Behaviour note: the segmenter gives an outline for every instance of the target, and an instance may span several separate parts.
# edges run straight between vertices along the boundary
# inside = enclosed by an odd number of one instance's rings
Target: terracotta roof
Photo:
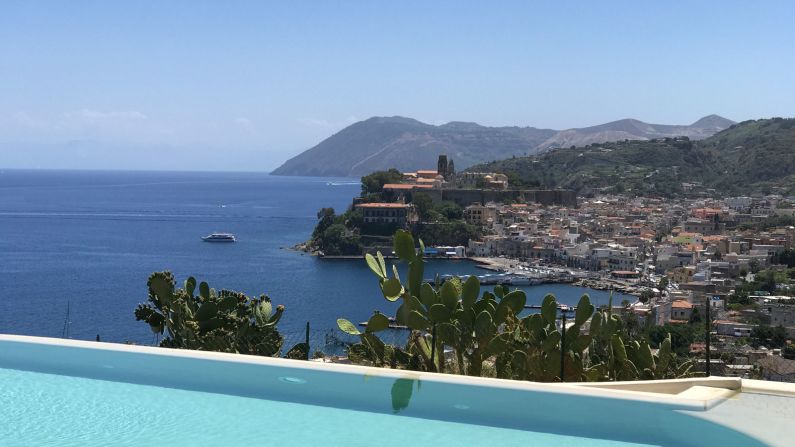
[[[676,300],[672,302],[672,308],[687,309],[692,309],[694,306],[690,303],[684,300]]]
[[[361,208],[394,208],[396,209],[407,208],[409,205],[401,203],[385,203],[375,202],[373,203],[367,203],[357,204],[356,207]]]
[[[382,189],[401,190],[409,190],[417,188],[420,189],[429,189],[433,187],[432,185],[412,184],[384,184]]]
[[[705,241],[722,241],[727,239],[727,237],[725,236],[721,236],[717,235],[715,236],[704,236],[703,239]]]

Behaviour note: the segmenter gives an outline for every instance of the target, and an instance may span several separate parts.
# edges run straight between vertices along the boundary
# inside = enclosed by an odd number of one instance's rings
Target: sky
[[[589,126],[629,117],[660,124],[687,124],[713,112],[736,121],[766,117],[795,115],[795,2],[699,1],[694,2],[582,1],[517,2],[257,1],[4,1],[0,3],[0,168],[217,169],[267,171],[350,124],[374,116],[407,116],[432,124],[466,120],[493,126],[513,125],[560,129]]]

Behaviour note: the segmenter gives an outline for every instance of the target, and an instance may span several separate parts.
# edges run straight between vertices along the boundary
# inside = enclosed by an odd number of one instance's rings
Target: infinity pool
[[[692,414],[709,411],[705,402],[664,397],[651,398],[640,393],[468,378],[221,354],[0,335],[0,446],[208,445],[351,446],[462,446],[466,445],[579,446],[713,445],[732,446],[765,445],[743,434]]]

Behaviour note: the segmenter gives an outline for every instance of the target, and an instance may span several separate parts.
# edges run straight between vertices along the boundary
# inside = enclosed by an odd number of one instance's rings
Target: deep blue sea
[[[69,336],[79,339],[94,339],[98,334],[103,341],[153,343],[153,335],[146,324],[134,320],[133,309],[147,298],[146,280],[152,271],[171,270],[180,284],[191,275],[215,288],[239,290],[252,295],[268,293],[276,304],[285,304],[286,311],[278,327],[292,339],[300,336],[308,320],[315,334],[336,328],[336,318],[343,317],[356,322],[366,320],[375,308],[394,315],[395,305],[382,298],[375,278],[362,260],[323,260],[284,248],[308,239],[320,208],[330,206],[343,211],[360,188],[356,179],[277,177],[261,173],[239,173],[0,170],[0,333],[62,337],[69,307]],[[546,292],[554,293],[563,303],[574,304],[585,291],[597,301],[606,304],[608,293],[555,284],[526,288],[530,303],[538,303]],[[438,273],[472,274],[485,272],[466,261],[430,261],[426,268],[426,278]],[[215,231],[236,233],[238,244],[205,244],[200,237]]]

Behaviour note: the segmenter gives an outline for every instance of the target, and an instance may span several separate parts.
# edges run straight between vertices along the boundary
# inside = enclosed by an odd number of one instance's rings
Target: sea
[[[393,316],[397,306],[383,299],[376,279],[363,260],[327,260],[289,249],[309,238],[321,207],[344,211],[360,190],[358,179],[271,176],[266,173],[0,170],[0,333],[4,333],[143,344],[156,344],[158,339],[145,323],[134,320],[134,308],[147,300],[147,278],[154,271],[172,271],[180,287],[190,275],[216,289],[231,289],[257,296],[264,293],[287,308],[278,326],[289,342],[303,340],[308,322],[314,351],[336,341],[336,320],[343,317],[355,322],[365,321],[376,309]],[[574,305],[585,292],[597,303],[606,304],[609,293],[561,284],[521,287],[528,293],[528,304],[539,304],[544,295],[552,292],[562,303]],[[441,274],[469,275],[486,273],[470,261],[437,260],[426,264],[426,278]],[[213,232],[234,232],[238,243],[205,243],[201,237]],[[628,297],[616,295],[616,302]]]

